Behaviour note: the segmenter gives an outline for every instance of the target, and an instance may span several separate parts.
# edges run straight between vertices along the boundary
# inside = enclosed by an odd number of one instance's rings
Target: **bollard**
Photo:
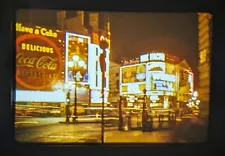
[[[128,118],[125,119],[127,120],[123,122],[123,129],[124,131],[128,131],[129,130],[128,125]]]
[[[121,131],[123,130],[123,123],[124,123],[122,118],[119,118],[118,130]]]
[[[148,116],[148,122],[147,120],[148,125],[147,123],[148,127],[148,131],[152,131],[153,127],[153,120],[151,116]]]
[[[162,125],[163,115],[160,114],[159,117],[159,121],[158,128],[162,128]]]
[[[129,114],[128,119],[128,130],[131,130],[131,116]]]
[[[139,117],[137,115],[137,128],[140,128],[141,126],[141,122],[139,121]]]

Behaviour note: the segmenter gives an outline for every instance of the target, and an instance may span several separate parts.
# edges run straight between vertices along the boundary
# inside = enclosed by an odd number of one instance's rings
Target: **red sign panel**
[[[21,23],[17,23],[16,26],[17,35],[16,42],[16,89],[33,90],[52,90],[54,85],[58,81],[63,81],[63,76],[62,71],[64,71],[63,60],[64,51],[63,44],[63,33],[54,30],[36,26],[36,27],[23,26]]]

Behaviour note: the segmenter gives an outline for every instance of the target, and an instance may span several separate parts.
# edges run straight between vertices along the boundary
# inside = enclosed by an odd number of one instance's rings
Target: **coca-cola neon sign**
[[[34,90],[51,90],[53,82],[58,80],[58,77],[61,73],[62,69],[62,54],[55,42],[48,38],[42,35],[38,34],[32,34],[30,33],[28,34],[19,35],[16,40],[16,77],[17,87],[25,89]]]

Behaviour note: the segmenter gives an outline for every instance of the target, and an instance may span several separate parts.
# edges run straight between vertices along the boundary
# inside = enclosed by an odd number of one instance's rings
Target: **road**
[[[15,129],[15,137],[17,141],[21,142],[25,142],[46,143],[74,143],[79,142],[77,143],[86,142],[100,142],[101,136],[101,125],[99,124],[79,124],[75,125],[71,124],[61,124],[57,123],[55,124],[49,124],[37,126],[24,127],[20,126]]]
[[[15,127],[16,140],[20,142],[26,142],[55,143],[75,143],[92,142],[97,143],[101,142],[101,123],[89,123],[67,124],[63,124],[58,121],[65,121],[65,118],[27,118],[16,118]],[[190,142],[194,142],[197,140],[194,138],[203,138],[199,140],[205,140],[206,138],[203,132],[207,130],[205,126],[199,128],[194,126],[187,122],[187,123],[182,121],[182,124],[178,124],[181,122],[177,122],[177,126],[171,129],[166,129],[168,122],[165,122],[162,126],[164,130],[157,129],[158,125],[157,122],[153,124],[153,131],[149,132],[142,132],[141,130],[123,131],[118,131],[118,124],[117,120],[113,120],[111,126],[106,125],[104,134],[106,143],[114,143],[118,142],[123,143],[152,143],[181,142],[179,141],[186,142],[185,140],[190,140]],[[135,119],[132,119],[132,127],[134,127],[137,122]],[[88,118],[80,118],[80,120],[88,120]],[[176,139],[175,135],[182,139]],[[180,128],[176,128],[178,126]],[[202,135],[202,137],[198,136]]]
[[[45,118],[31,117],[17,117],[15,120],[15,127],[28,127],[44,125],[52,124],[61,122],[65,122],[65,117],[49,117]],[[90,122],[94,123],[97,122],[101,122],[101,118],[91,117],[84,116],[80,116],[78,119],[78,122]],[[105,123],[111,124],[111,126],[117,127],[118,123],[118,118],[108,118],[108,117],[104,119],[108,121]],[[133,128],[136,128],[138,124],[138,122],[141,123],[141,118],[133,117],[131,119],[131,124]],[[157,128],[158,126],[158,121],[155,117],[154,119],[154,128]],[[168,122],[164,122],[163,127],[168,127]],[[165,117],[164,121],[168,120]]]
[[[62,124],[56,123],[58,124],[52,124],[36,126],[28,127],[17,127],[15,130],[15,137],[18,142],[24,142],[47,143],[101,143],[101,124],[91,124],[87,123],[83,124]],[[122,132],[117,130],[117,128],[105,128],[105,134],[104,132],[105,139],[105,143],[161,143],[174,142],[174,133],[171,131],[155,131],[151,132],[133,131],[128,131]]]

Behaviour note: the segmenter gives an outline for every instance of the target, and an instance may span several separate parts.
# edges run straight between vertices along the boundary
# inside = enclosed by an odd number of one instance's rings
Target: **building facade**
[[[119,92],[120,86],[119,87],[120,82],[119,84],[120,79],[119,75],[120,69],[120,64],[110,61],[109,70],[110,70],[109,73],[109,97],[108,99],[111,107],[117,107],[119,102],[119,96],[120,96]]]
[[[58,11],[57,14],[57,22],[60,27],[62,30],[71,32],[75,34],[78,34],[86,36],[90,36],[90,44],[88,48],[89,50],[88,57],[88,61],[90,65],[89,68],[89,81],[90,79],[89,86],[89,94],[90,98],[88,106],[101,106],[101,93],[102,83],[101,85],[102,80],[99,59],[100,54],[101,56],[102,50],[99,46],[101,36],[107,37],[109,46],[107,50],[106,59],[107,66],[106,70],[105,87],[105,103],[108,103],[108,93],[109,87],[108,89],[109,73],[109,67],[108,69],[110,50],[110,27],[109,20],[106,13],[102,13],[85,11],[66,11],[62,10],[64,11]],[[71,91],[72,96],[73,95],[73,91]]]
[[[146,95],[146,102],[148,107],[155,108],[175,108],[180,107],[179,103],[188,102],[183,96],[193,92],[193,74],[189,66],[185,63],[181,63],[177,57],[171,56],[162,52],[150,52],[142,55],[138,58],[131,60],[124,60],[123,65],[120,69],[120,94],[127,99],[127,107],[142,107],[143,101],[143,96]],[[142,91],[145,89],[146,90],[146,94]]]
[[[199,106],[203,116],[206,115],[208,115],[209,110],[210,90],[210,64],[211,66],[210,59],[211,54],[212,38],[212,15],[208,13],[199,13],[198,16],[198,37],[199,37],[198,41],[199,61],[198,69],[199,73],[199,80],[198,93],[200,101],[201,101]]]
[[[63,106],[66,100],[66,94],[70,91],[70,99],[71,105],[75,100],[75,88],[77,92],[77,106],[101,106],[102,100],[101,90],[102,88],[102,74],[100,66],[99,57],[103,51],[99,45],[100,36],[108,37],[106,33],[98,33],[97,43],[91,32],[91,34],[85,33],[87,29],[82,26],[82,12],[77,12],[77,19],[74,23],[80,23],[76,29],[72,29],[73,33],[66,29],[60,30],[55,28],[42,26],[43,25],[35,25],[34,20],[30,23],[25,23],[18,21],[16,27],[17,42],[16,40],[17,48],[17,73],[16,100],[17,104],[26,104],[42,106],[45,105],[52,105],[64,108]],[[104,89],[105,97],[104,101],[105,105],[108,104],[109,80],[109,59],[110,51],[108,47],[106,50],[106,58],[105,85]],[[71,63],[80,68],[76,70],[76,75],[73,74],[71,68]],[[66,22],[65,26],[69,29],[73,27],[72,22]],[[76,65],[72,62],[75,56],[79,58],[79,60]],[[74,76],[79,79],[76,83],[76,88],[74,84]],[[63,22],[62,18],[59,19]],[[30,61],[24,61],[28,59]]]

